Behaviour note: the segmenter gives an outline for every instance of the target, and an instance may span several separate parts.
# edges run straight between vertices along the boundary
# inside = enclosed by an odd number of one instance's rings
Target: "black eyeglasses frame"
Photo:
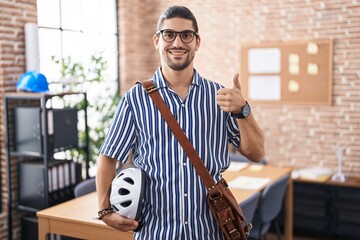
[[[199,35],[196,31],[190,30],[186,30],[179,32],[175,31],[171,29],[163,29],[156,32],[156,35],[161,34],[164,41],[168,43],[172,43],[177,37],[179,35],[182,42],[186,44],[191,43],[194,39],[194,38],[199,36]],[[163,33],[165,31],[169,31],[175,34],[175,37],[170,41],[165,40]],[[187,42],[183,40],[182,35],[182,33],[190,33],[190,31],[193,35],[193,36],[191,40]]]

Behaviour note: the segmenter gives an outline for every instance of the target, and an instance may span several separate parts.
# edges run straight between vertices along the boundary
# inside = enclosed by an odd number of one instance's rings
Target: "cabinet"
[[[89,177],[89,141],[87,119],[87,98],[86,93],[76,92],[70,92],[57,94],[41,93],[5,93],[4,98],[4,103],[6,134],[6,151],[7,173],[9,238],[12,239],[13,210],[32,214],[39,210],[73,198],[72,188],[81,180]],[[81,151],[82,161],[78,163],[65,156],[65,151],[75,149]],[[64,107],[63,101],[73,102],[73,107]],[[80,142],[78,137],[80,129],[84,134],[84,140]],[[62,153],[62,158],[54,157]],[[82,117],[78,119],[80,113]]]
[[[308,233],[312,235],[318,235],[325,239],[360,239],[360,179],[356,178],[349,178],[344,182],[335,182],[331,181],[321,182],[294,179],[294,211],[293,222],[295,232]]]

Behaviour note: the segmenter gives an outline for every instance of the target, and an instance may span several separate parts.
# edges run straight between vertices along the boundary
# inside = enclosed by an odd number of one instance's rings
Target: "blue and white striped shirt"
[[[100,151],[104,155],[125,162],[130,151],[132,151],[134,165],[143,169],[147,176],[147,186],[145,200],[142,212],[142,220],[143,226],[139,232],[135,233],[135,239],[224,239],[220,229],[212,216],[206,200],[207,191],[188,158],[150,98],[141,85],[137,84],[123,96],[116,113],[111,127]],[[195,69],[192,84],[186,97],[182,99],[173,91],[169,88],[161,73],[161,69],[159,67],[152,78],[159,92],[216,182],[221,178],[221,173],[229,166],[228,147],[229,140],[237,148],[240,142],[240,136],[236,121],[230,114],[222,111],[216,103],[216,92],[221,86],[214,82],[202,78]]]

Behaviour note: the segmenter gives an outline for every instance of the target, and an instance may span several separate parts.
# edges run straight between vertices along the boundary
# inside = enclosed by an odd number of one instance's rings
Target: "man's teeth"
[[[185,51],[179,51],[181,52],[177,51],[171,51],[170,50],[171,54],[176,55],[181,55],[185,54]]]

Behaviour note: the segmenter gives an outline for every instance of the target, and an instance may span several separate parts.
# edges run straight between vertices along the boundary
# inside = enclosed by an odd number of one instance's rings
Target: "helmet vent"
[[[120,195],[127,195],[131,192],[130,191],[124,188],[120,188],[118,192],[119,192]]]
[[[125,201],[125,202],[119,204],[123,207],[127,207],[131,205],[132,201],[130,200],[129,201]]]
[[[124,173],[120,173],[117,177],[118,178],[124,175]]]
[[[128,177],[127,177],[123,179],[125,180],[123,181],[125,181],[130,184],[133,185],[134,185],[134,183],[133,179],[132,179]]]

